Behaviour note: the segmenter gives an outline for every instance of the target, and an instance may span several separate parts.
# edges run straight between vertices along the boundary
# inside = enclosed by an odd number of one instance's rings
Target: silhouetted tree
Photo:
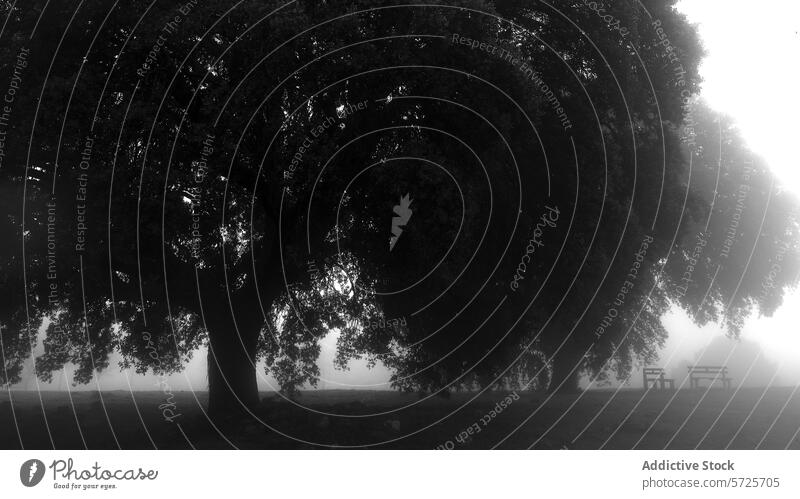
[[[700,220],[710,200],[687,192],[689,155],[681,142],[685,98],[697,92],[700,51],[695,32],[667,1],[614,5],[608,13],[628,28],[623,35],[580,1],[559,7],[536,3],[467,0],[410,7],[391,2],[364,0],[343,6],[322,2],[211,2],[182,6],[136,1],[113,5],[91,0],[80,6],[14,7],[4,39],[3,74],[10,74],[19,48],[31,44],[31,57],[15,106],[2,180],[4,210],[2,258],[4,382],[16,382],[42,322],[48,325],[36,371],[45,380],[67,363],[76,365],[75,382],[87,382],[119,350],[124,368],[163,373],[178,371],[201,345],[208,345],[210,410],[218,414],[251,407],[258,401],[255,365],[260,359],[288,393],[318,379],[319,338],[338,329],[338,364],[360,357],[389,366],[398,389],[429,390],[493,385],[574,388],[580,372],[629,369],[632,359],[650,357],[665,336],[659,317],[677,299],[670,263],[691,244],[689,220]],[[394,228],[392,219],[405,196],[412,214]],[[627,289],[612,321],[598,333],[623,285]],[[717,304],[738,292],[724,285],[713,298]]]

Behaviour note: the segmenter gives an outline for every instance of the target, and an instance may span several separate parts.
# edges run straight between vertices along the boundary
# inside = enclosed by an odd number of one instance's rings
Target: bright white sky
[[[708,54],[700,69],[704,80],[702,95],[711,106],[737,120],[747,142],[751,148],[765,158],[787,186],[800,195],[800,166],[797,151],[800,128],[800,23],[800,1],[790,0],[681,0],[677,7],[688,16],[691,22],[700,24],[700,32]]]

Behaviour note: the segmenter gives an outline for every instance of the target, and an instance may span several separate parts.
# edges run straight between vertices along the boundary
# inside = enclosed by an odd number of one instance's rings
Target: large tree
[[[692,245],[693,221],[702,219],[711,201],[690,187],[689,154],[683,141],[686,100],[697,92],[700,51],[695,32],[669,1],[623,2],[600,15],[581,1],[558,6],[542,3],[465,0],[414,5],[366,0],[343,5],[328,2],[232,1],[177,5],[139,1],[15,7],[3,36],[3,74],[12,74],[21,47],[32,48],[23,86],[17,96],[2,175],[3,204],[2,293],[3,382],[17,381],[41,323],[47,324],[43,354],[36,359],[37,374],[45,380],[67,363],[77,366],[75,382],[88,382],[118,350],[124,367],[163,373],[178,371],[198,348],[207,344],[210,411],[218,414],[257,403],[256,364],[262,360],[287,392],[318,380],[319,338],[338,329],[338,363],[360,357],[389,366],[396,388],[430,391],[515,384],[573,388],[580,372],[627,371],[633,360],[651,358],[665,336],[659,317],[676,300],[690,307],[698,293],[678,294],[674,262]],[[706,308],[733,298],[747,303],[757,292],[720,283]]]

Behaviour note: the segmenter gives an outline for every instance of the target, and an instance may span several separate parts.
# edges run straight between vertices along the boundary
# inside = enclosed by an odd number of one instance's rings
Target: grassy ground
[[[494,392],[481,395],[459,393],[446,400],[435,397],[422,400],[415,394],[368,391],[325,391],[303,392],[294,404],[272,393],[262,393],[262,405],[254,412],[261,421],[236,419],[212,426],[204,415],[206,392],[178,392],[173,397],[174,406],[165,406],[166,396],[160,392],[76,392],[69,395],[65,392],[0,392],[0,448],[123,449],[150,448],[311,448],[329,446],[367,446],[389,448],[435,448],[439,446],[470,449],[497,448],[658,449],[707,449],[800,448],[795,434],[800,426],[800,391],[791,388],[747,389],[735,390],[711,389],[643,392],[639,390],[594,390],[574,395],[520,394],[516,400],[507,393]],[[164,419],[162,409],[170,408],[177,415],[172,423]],[[510,405],[497,411],[500,400],[510,401]]]

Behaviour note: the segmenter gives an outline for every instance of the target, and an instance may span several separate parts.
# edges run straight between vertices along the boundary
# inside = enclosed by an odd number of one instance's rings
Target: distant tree
[[[764,161],[749,149],[731,118],[715,112],[700,100],[692,108],[692,170],[687,180],[692,188],[691,207],[683,219],[683,239],[673,252],[666,270],[665,287],[674,290],[670,294],[674,302],[692,315],[698,324],[719,323],[734,337],[738,336],[746,318],[752,314],[771,315],[782,304],[785,291],[796,286],[800,269],[800,224],[797,197],[781,185]]]
[[[732,378],[732,385],[765,387],[782,383],[778,376],[779,364],[770,360],[764,353],[759,343],[749,339],[740,339],[736,341],[732,341],[722,336],[716,336],[711,342],[696,353],[693,360],[696,365],[725,365],[728,369],[728,376]],[[682,365],[677,374],[682,377],[687,376],[687,368]]]

